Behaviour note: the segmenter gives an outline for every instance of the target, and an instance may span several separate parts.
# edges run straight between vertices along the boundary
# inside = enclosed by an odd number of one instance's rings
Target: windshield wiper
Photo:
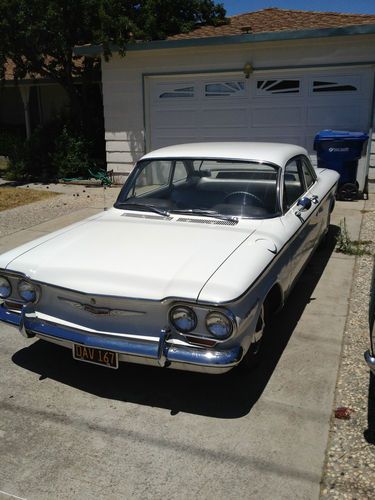
[[[238,218],[234,216],[226,215],[220,213],[214,210],[196,209],[178,209],[174,210],[174,209],[170,211],[173,213],[192,215],[198,215],[212,217],[223,220],[238,222]]]
[[[162,216],[170,216],[169,211],[156,207],[152,205],[136,203],[133,203],[121,202],[114,205],[116,206],[114,207],[119,208],[129,209],[131,210],[150,211],[158,214]]]

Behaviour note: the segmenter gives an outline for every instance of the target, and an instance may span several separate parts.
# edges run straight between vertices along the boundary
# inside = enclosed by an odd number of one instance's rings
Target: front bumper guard
[[[151,359],[156,361],[159,366],[166,367],[171,366],[177,368],[181,365],[193,365],[202,367],[204,372],[223,373],[236,365],[241,361],[243,354],[243,349],[239,346],[224,350],[205,349],[200,347],[175,345],[168,342],[169,330],[162,330],[158,341],[135,340],[108,334],[92,333],[45,321],[38,318],[32,304],[25,304],[22,308],[21,313],[9,311],[4,305],[0,305],[0,320],[17,327],[22,335],[27,338],[37,336],[47,340],[55,340],[69,346],[76,344],[117,352],[121,355],[134,356],[134,362],[142,363],[139,358]]]

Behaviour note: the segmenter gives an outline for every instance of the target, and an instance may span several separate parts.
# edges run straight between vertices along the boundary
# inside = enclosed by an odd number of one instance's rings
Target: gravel
[[[118,187],[103,189],[103,187],[87,187],[79,185],[49,184],[50,185],[36,184],[29,184],[15,189],[38,189],[61,193],[60,196],[53,197],[45,200],[0,212],[0,237],[2,237],[34,226],[41,223],[73,212],[85,208],[92,208],[103,209],[104,206],[110,207],[117,197],[120,188]]]
[[[352,411],[348,420],[334,418],[334,411],[332,416],[329,442],[326,455],[326,463],[321,486],[321,498],[340,499],[375,499],[375,380],[370,378],[369,371],[364,361],[363,352],[369,348],[369,309],[374,261],[373,255],[356,256],[354,277],[342,349],[342,359],[337,381],[334,410],[339,407],[347,407]],[[370,250],[375,254],[375,194],[366,201],[363,217],[360,239],[371,241]]]

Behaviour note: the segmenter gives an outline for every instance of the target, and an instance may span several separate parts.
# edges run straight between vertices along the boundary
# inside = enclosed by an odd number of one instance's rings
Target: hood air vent
[[[184,218],[178,218],[176,222],[194,223],[200,224],[217,225],[224,226],[222,225],[228,226],[232,226],[236,225],[239,221],[225,220],[219,220],[203,218],[190,218],[182,217]]]
[[[131,213],[125,213],[121,215],[124,217],[135,218],[147,219],[158,220],[170,220],[173,218],[169,216],[162,216],[149,214]]]

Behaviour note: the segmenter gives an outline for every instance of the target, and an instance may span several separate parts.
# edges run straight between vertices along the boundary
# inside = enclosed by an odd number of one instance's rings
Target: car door
[[[312,202],[312,208],[308,223],[308,229],[304,246],[305,259],[307,260],[317,245],[328,215],[328,204],[323,205],[325,191],[323,188],[321,181],[317,176],[310,162],[307,157],[301,156],[298,161],[300,162],[304,179],[306,192],[305,190],[304,196],[307,196]],[[326,210],[326,216],[324,210]]]
[[[290,160],[286,165],[284,171],[284,178],[282,184],[283,213],[281,220],[285,230],[287,239],[287,271],[289,287],[293,284],[313,250],[320,234],[322,221],[319,199],[321,195],[317,182],[315,172],[308,167],[307,158],[303,156],[299,156]],[[308,197],[311,201],[311,205],[307,210],[303,211],[297,206],[298,202],[302,197]]]

